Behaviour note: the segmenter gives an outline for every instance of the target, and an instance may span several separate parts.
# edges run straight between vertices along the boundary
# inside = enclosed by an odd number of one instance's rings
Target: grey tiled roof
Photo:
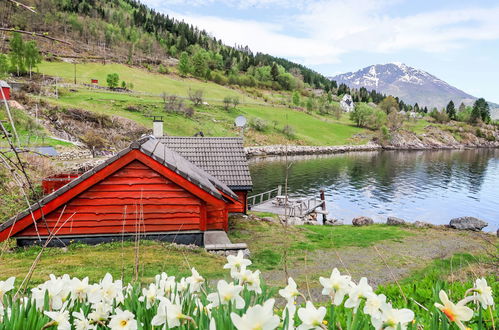
[[[223,197],[219,191],[220,190],[238,201],[237,195],[225,184],[205,171],[189,161],[154,138],[152,137],[147,137],[133,143],[127,148],[123,150],[99,165],[86,172],[74,180],[48,195],[32,205],[27,209],[0,225],[0,232],[9,227],[18,220],[23,218],[32,212],[42,207],[51,201],[55,199],[115,161],[125,155],[133,149],[138,149],[162,164],[217,198],[222,199]]]
[[[244,150],[242,138],[234,137],[180,137],[166,136],[159,138],[161,142],[184,157],[188,160],[220,180],[233,190],[251,190],[253,185],[246,157]]]

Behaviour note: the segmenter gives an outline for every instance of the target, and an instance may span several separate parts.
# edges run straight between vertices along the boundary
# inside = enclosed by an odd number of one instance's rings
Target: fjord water
[[[391,151],[350,153],[322,156],[300,156],[288,157],[289,170],[288,175],[288,190],[290,197],[307,197],[318,196],[321,189],[325,190],[329,217],[343,220],[348,224],[355,216],[369,216],[378,222],[384,222],[388,216],[395,216],[410,221],[420,220],[436,224],[448,224],[451,218],[463,216],[472,216],[483,219],[490,224],[484,231],[496,231],[499,226],[499,149],[473,149],[467,150],[422,151]],[[286,170],[285,157],[255,158],[250,161],[250,168],[254,184],[252,195],[272,189],[280,184],[284,185]]]

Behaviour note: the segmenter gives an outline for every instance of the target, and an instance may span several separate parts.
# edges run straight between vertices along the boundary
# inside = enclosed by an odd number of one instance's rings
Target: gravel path
[[[350,273],[353,279],[357,281],[364,276],[368,278],[370,284],[375,286],[401,279],[414,271],[430,264],[433,259],[448,258],[457,253],[482,253],[487,244],[483,238],[485,233],[464,232],[445,229],[431,229],[422,230],[410,230],[415,234],[396,241],[382,241],[370,247],[346,247],[339,249],[328,249],[314,251],[305,256],[306,262],[302,260],[290,261],[288,267],[288,274],[296,280],[301,286],[302,292],[306,292],[304,285],[308,279],[311,294],[315,300],[322,300],[320,285],[318,281],[319,276],[327,277],[335,266],[343,273]],[[268,284],[279,286],[283,286],[285,277],[283,270],[264,271],[263,276]]]

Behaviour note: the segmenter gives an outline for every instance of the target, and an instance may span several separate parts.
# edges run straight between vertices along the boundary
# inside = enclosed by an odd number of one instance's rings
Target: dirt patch
[[[327,277],[333,268],[337,267],[341,272],[351,274],[353,280],[357,281],[362,277],[367,277],[371,285],[375,286],[399,280],[409,275],[414,271],[423,268],[428,265],[435,259],[448,258],[457,253],[483,253],[485,248],[491,245],[484,240],[483,235],[490,235],[482,233],[466,232],[436,228],[427,229],[407,229],[412,235],[399,240],[389,240],[379,242],[369,247],[343,247],[339,249],[325,249],[304,253],[303,257],[288,262],[288,274],[298,282],[303,292],[307,292],[305,284],[308,280],[311,295],[315,301],[322,301],[321,288],[317,278],[321,276]],[[285,272],[281,269],[263,272],[263,276],[268,284],[275,286],[285,286]]]

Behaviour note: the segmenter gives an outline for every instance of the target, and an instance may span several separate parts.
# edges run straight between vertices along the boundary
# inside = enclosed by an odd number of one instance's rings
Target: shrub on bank
[[[330,303],[323,305],[313,304],[298,289],[293,279],[289,277],[287,285],[277,293],[284,302],[282,307],[277,306],[270,290],[261,283],[260,271],[249,270],[251,262],[240,253],[236,256],[229,256],[224,268],[230,270],[231,281],[219,280],[215,289],[210,288],[203,277],[193,268],[191,276],[179,279],[163,273],[156,276],[154,282],[148,285],[130,284],[124,286],[121,280],[115,280],[109,273],[98,283],[89,283],[88,279],[70,278],[67,274],[60,277],[50,276],[49,280],[33,289],[26,295],[14,294],[14,277],[0,282],[0,329],[170,329],[278,329],[373,329],[418,329],[423,326],[427,329],[447,329],[454,324],[465,330],[465,323],[476,328],[486,328],[492,326],[492,309],[494,302],[491,289],[485,279],[477,279],[473,287],[466,291],[463,299],[456,303],[450,301],[445,290],[438,291],[439,300],[432,306],[423,306],[425,312],[418,315],[403,306],[394,307],[383,294],[376,294],[364,277],[357,284],[334,268],[329,278],[321,277],[322,293],[330,299]]]

